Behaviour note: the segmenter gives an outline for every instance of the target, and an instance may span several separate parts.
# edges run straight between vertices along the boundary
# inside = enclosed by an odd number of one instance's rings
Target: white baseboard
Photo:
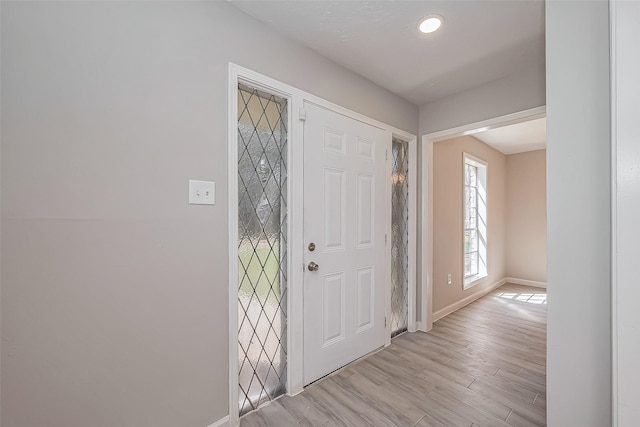
[[[522,279],[510,277],[506,278],[507,283],[536,287],[546,289],[547,285],[546,282],[541,282]]]
[[[209,427],[229,427],[229,416],[225,416],[225,417],[219,420],[208,426]]]
[[[453,312],[467,305],[484,296],[507,282],[507,278],[504,278],[491,285],[486,288],[463,299],[442,309],[437,311],[433,313],[433,323],[440,319]]]

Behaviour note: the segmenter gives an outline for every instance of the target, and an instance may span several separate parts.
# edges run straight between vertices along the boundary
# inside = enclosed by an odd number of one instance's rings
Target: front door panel
[[[305,163],[304,168],[304,229],[306,265],[318,264],[317,270],[305,268],[304,299],[304,383],[308,384],[362,356],[384,344],[384,251],[385,131],[318,106],[307,103],[304,136]],[[311,242],[315,245],[314,251],[308,249]]]

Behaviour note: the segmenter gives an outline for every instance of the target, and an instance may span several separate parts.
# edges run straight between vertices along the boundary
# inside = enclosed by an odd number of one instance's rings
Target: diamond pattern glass
[[[238,245],[239,363],[239,407],[241,415],[256,409],[260,404],[272,400],[285,392],[286,377],[287,273],[287,100],[241,84],[238,88]]]
[[[408,196],[408,143],[404,141],[394,138],[392,142],[392,157],[393,161],[392,170],[392,234],[391,239],[392,261],[391,272],[392,276],[391,305],[392,312],[391,321],[391,333],[393,337],[407,330],[408,322]]]

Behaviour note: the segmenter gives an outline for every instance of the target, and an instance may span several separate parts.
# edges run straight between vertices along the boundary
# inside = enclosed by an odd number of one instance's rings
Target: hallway
[[[356,362],[306,388],[304,392],[294,397],[285,396],[241,419],[243,427],[262,426],[546,426],[546,289],[506,284],[484,297],[436,322],[429,333],[406,333],[394,339],[389,347]]]

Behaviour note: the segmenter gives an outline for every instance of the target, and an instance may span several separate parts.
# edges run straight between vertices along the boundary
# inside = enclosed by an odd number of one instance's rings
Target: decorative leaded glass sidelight
[[[241,416],[285,392],[287,356],[286,352],[287,316],[287,106],[287,100],[241,84],[238,89],[238,239],[239,369],[239,406]]]
[[[392,145],[392,203],[391,268],[391,281],[392,285],[391,294],[391,333],[393,337],[407,330],[408,324],[408,201],[409,194],[408,189],[408,142],[393,138]]]

